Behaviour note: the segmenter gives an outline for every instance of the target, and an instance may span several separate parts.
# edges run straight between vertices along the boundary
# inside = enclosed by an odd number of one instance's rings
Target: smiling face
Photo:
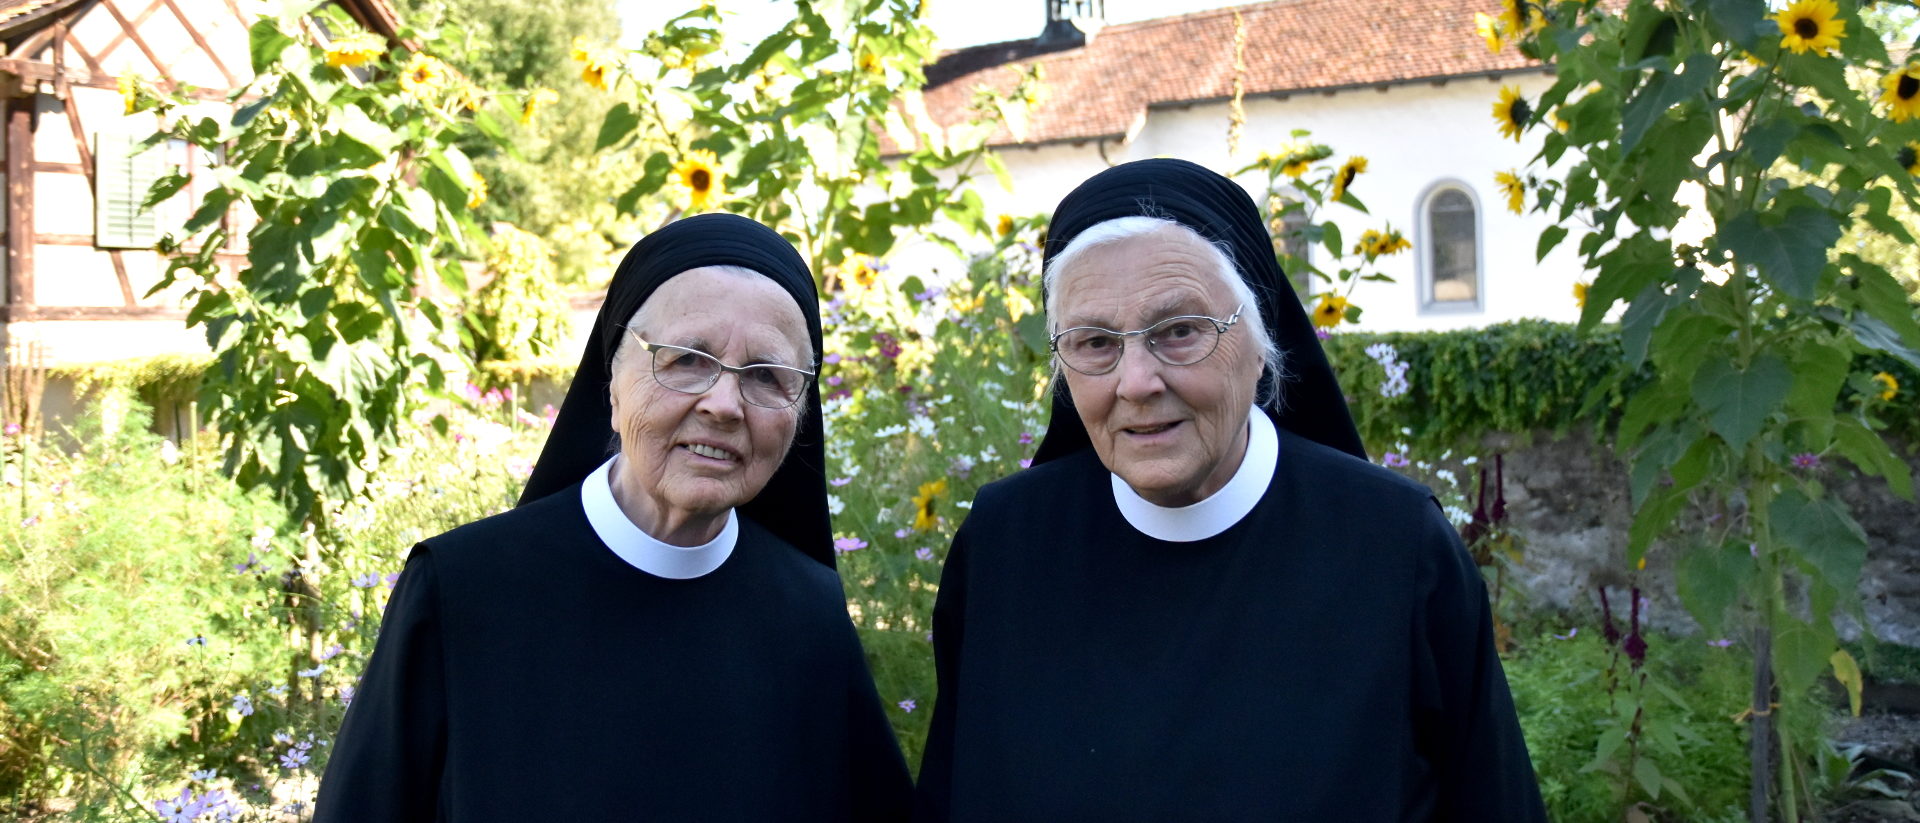
[[[1211,356],[1194,364],[1172,367],[1158,360],[1138,337],[1127,339],[1118,367],[1103,375],[1091,376],[1062,369],[1073,403],[1103,464],[1144,498],[1161,506],[1185,506],[1206,498],[1230,480],[1245,453],[1247,421],[1264,363],[1255,341],[1242,322],[1223,335]],[[1091,325],[1119,331],[1141,329],[1174,315],[1202,315],[1225,319],[1236,309],[1232,290],[1222,279],[1215,256],[1204,240],[1185,228],[1170,226],[1086,249],[1059,272],[1054,329]]]
[[[789,408],[771,409],[745,403],[738,389],[739,375],[725,373],[703,394],[689,394],[666,388],[652,374],[654,358],[627,334],[614,361],[610,391],[613,424],[620,440],[620,459],[614,479],[615,498],[642,529],[661,541],[695,546],[717,535],[728,510],[750,501],[765,487],[791,447],[805,399]],[[811,370],[811,353],[804,317],[792,298],[769,278],[740,270],[700,267],[664,282],[628,324],[650,343],[680,346],[710,353],[729,365],[769,363]]]

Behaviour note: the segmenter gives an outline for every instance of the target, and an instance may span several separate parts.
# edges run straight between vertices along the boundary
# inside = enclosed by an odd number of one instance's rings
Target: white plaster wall
[[[77,321],[40,321],[13,323],[8,328],[8,338],[21,343],[36,341],[41,344],[46,365],[100,362],[175,353],[209,353],[203,328],[187,328],[180,320]]]
[[[1366,229],[1390,224],[1420,244],[1418,210],[1420,198],[1440,181],[1456,181],[1472,192],[1480,211],[1483,306],[1478,310],[1420,308],[1417,258],[1422,247],[1379,261],[1396,283],[1362,283],[1352,298],[1364,311],[1359,330],[1434,330],[1474,327],[1528,316],[1571,322],[1579,316],[1571,289],[1581,276],[1574,234],[1539,264],[1533,256],[1540,231],[1553,223],[1545,215],[1509,213],[1492,177],[1498,171],[1522,168],[1538,151],[1544,131],[1536,125],[1519,144],[1500,136],[1491,112],[1502,85],[1515,84],[1532,100],[1553,83],[1549,75],[1527,74],[1493,81],[1481,79],[1393,86],[1384,91],[1370,89],[1246,100],[1247,123],[1237,157],[1227,153],[1228,105],[1221,103],[1153,110],[1131,144],[1105,143],[1105,160],[1096,142],[999,150],[1016,185],[1009,195],[988,179],[979,188],[990,214],[1048,214],[1073,187],[1113,163],[1156,157],[1180,157],[1226,173],[1246,164],[1261,150],[1277,150],[1296,128],[1311,130],[1311,139],[1335,148],[1335,163],[1355,153],[1369,158],[1369,170],[1351,187],[1370,215],[1337,204],[1322,214],[1340,224],[1349,245]],[[1265,184],[1251,173],[1240,181],[1254,194]],[[1317,249],[1316,263],[1324,266],[1325,250]]]

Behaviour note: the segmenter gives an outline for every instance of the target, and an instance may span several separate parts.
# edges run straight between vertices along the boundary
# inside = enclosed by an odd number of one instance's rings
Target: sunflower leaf
[[[621,102],[607,112],[596,139],[595,151],[603,150],[619,142],[636,129],[640,121],[640,112],[631,109],[626,102]]]
[[[1776,225],[1763,225],[1757,212],[1744,212],[1721,226],[1720,241],[1723,248],[1734,253],[1744,263],[1757,266],[1767,281],[1784,293],[1802,300],[1814,300],[1816,286],[1825,267],[1827,252],[1842,234],[1841,228],[1829,211],[1809,206],[1795,206],[1787,211],[1783,220]]]
[[[1737,453],[1762,431],[1767,419],[1786,398],[1792,385],[1792,374],[1786,364],[1774,355],[1760,355],[1744,370],[1737,369],[1729,361],[1717,360],[1702,364],[1692,383],[1692,398],[1707,414],[1710,426]]]
[[[1558,225],[1553,225],[1543,230],[1539,238],[1536,249],[1536,262],[1542,261],[1568,234],[1570,230]]]

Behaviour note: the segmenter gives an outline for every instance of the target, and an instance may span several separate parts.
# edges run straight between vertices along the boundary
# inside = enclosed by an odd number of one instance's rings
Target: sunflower
[[[479,207],[488,198],[488,186],[484,177],[476,172],[471,172],[465,182],[468,195],[466,206],[471,210]]]
[[[519,122],[524,125],[531,124],[537,117],[541,109],[556,102],[558,98],[557,92],[549,88],[541,87],[530,92],[525,100]]]
[[[1357,254],[1367,254],[1370,258],[1391,255],[1411,247],[1411,245],[1400,232],[1389,228],[1383,231],[1370,229],[1365,231],[1353,251]]]
[[[1343,197],[1354,180],[1361,173],[1367,172],[1368,160],[1363,156],[1356,155],[1349,158],[1336,173],[1330,200],[1338,200]]]
[[[1897,123],[1903,122],[1920,114],[1920,63],[1911,63],[1888,75],[1883,81],[1884,90],[1880,99],[1890,106],[1889,119]]]
[[[1525,191],[1524,183],[1514,172],[1502,171],[1495,174],[1496,181],[1502,193],[1506,196],[1508,209],[1515,214],[1523,214]]]
[[[469,111],[478,112],[483,103],[483,96],[481,90],[470,82],[460,82],[457,91],[457,96],[462,106]]]
[[[937,527],[938,521],[933,509],[936,498],[947,491],[947,479],[941,478],[934,481],[922,484],[912,499],[915,514],[912,527],[917,531],[929,531]]]
[[[885,66],[880,56],[872,52],[863,52],[858,56],[857,61],[858,68],[865,72],[876,74],[884,74]]]
[[[1309,162],[1304,160],[1296,160],[1283,164],[1281,168],[1281,172],[1297,180],[1304,175],[1309,168]]]
[[[877,280],[878,270],[870,258],[861,257],[855,259],[849,269],[848,274],[850,280],[864,288],[871,288]]]
[[[603,91],[608,89],[609,60],[606,54],[588,47],[584,38],[576,37],[573,42],[571,55],[573,60],[582,64],[581,77],[583,81],[597,89]]]
[[[449,68],[445,63],[432,56],[415,53],[404,68],[400,76],[400,83],[403,93],[421,102],[429,102],[440,90],[448,78]]]
[[[1781,47],[1802,55],[1812,50],[1824,56],[1837,47],[1845,36],[1846,22],[1834,19],[1840,12],[1834,0],[1797,0],[1773,18],[1782,32]]]
[[[1572,291],[1577,307],[1584,310],[1586,304],[1589,287],[1589,284],[1584,282],[1577,282],[1573,284]]]
[[[139,110],[140,96],[137,78],[131,74],[122,74],[118,79],[117,85],[119,93],[123,101],[124,114],[130,115]]]
[[[1498,16],[1498,21],[1510,36],[1521,36],[1539,31],[1545,27],[1546,21],[1540,6],[1530,0],[1501,0],[1501,10]]]
[[[387,46],[385,39],[370,33],[361,32],[340,38],[328,44],[325,50],[325,59],[328,66],[332,68],[359,67],[371,62],[386,52]]]
[[[1896,155],[1897,162],[1911,174],[1915,176],[1920,176],[1920,141],[1909,142],[1900,148]]]
[[[696,149],[674,166],[671,177],[689,196],[689,211],[704,212],[714,201],[723,195],[723,176],[717,168],[718,158],[712,151]]]
[[[1881,401],[1890,401],[1898,394],[1900,387],[1898,380],[1891,374],[1885,371],[1874,374],[1871,380],[1881,386],[1878,396]]]
[[[1350,302],[1346,297],[1330,294],[1323,294],[1312,311],[1311,320],[1312,325],[1320,328],[1331,329],[1344,320]]]
[[[1505,44],[1503,35],[1504,31],[1501,25],[1497,19],[1484,13],[1476,12],[1474,16],[1476,32],[1483,38],[1490,53],[1496,54],[1503,50]]]
[[[997,220],[996,228],[998,235],[1004,237],[1012,234],[1015,226],[1013,217],[1009,214],[1000,214]]]
[[[1493,117],[1498,122],[1501,135],[1512,138],[1516,143],[1520,141],[1521,132],[1526,128],[1533,114],[1530,105],[1520,92],[1518,86],[1508,85],[1502,87],[1499,100],[1493,105]]]

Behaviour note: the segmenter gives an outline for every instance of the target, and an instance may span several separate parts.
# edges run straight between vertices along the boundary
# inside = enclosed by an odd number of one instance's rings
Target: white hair
[[[1239,274],[1234,264],[1231,247],[1221,242],[1209,240],[1192,229],[1174,220],[1158,216],[1136,215],[1111,219],[1096,224],[1077,234],[1061,252],[1048,263],[1043,274],[1043,290],[1050,334],[1057,331],[1060,274],[1091,250],[1125,240],[1150,234],[1172,227],[1197,241],[1205,247],[1211,270],[1242,307],[1240,324],[1248,327],[1274,387],[1279,385],[1284,374],[1283,353],[1272,339],[1262,316],[1259,303],[1252,289]],[[1056,378],[1059,366],[1056,358]]]
[[[714,271],[731,276],[772,280],[761,273],[752,269],[736,265],[713,265],[696,268]],[[610,363],[617,364],[626,357],[631,344],[630,335],[622,335]],[[648,303],[644,303],[627,319],[626,326],[637,327],[646,315]],[[811,350],[811,341],[803,338],[803,349],[799,354],[808,365],[815,362],[816,353]]]

